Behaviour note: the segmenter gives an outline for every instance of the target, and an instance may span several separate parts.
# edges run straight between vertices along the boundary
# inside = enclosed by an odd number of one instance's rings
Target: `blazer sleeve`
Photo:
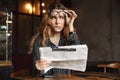
[[[40,53],[39,48],[42,47],[40,43],[42,38],[40,37],[38,37],[35,41],[33,49],[33,75],[40,76],[40,77],[44,77],[46,74],[45,75],[44,70],[37,70],[35,66],[35,62],[38,60],[40,60]]]
[[[76,32],[70,32],[69,35],[68,41],[68,45],[79,45],[80,43],[78,36]]]

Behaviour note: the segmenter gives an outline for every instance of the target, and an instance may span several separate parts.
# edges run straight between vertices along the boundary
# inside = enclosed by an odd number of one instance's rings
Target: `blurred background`
[[[88,64],[87,66],[92,70],[89,66],[95,66],[100,63],[120,62],[120,0],[0,0],[0,57],[1,61],[5,60],[10,61],[8,60],[13,61],[14,66],[15,66],[14,70],[16,70],[24,67],[20,67],[20,64],[23,64],[26,68],[27,64],[26,63],[22,63],[22,61],[27,60],[28,64],[31,64],[32,55],[28,54],[29,43],[32,36],[36,33],[36,29],[39,25],[41,19],[46,11],[46,9],[50,4],[55,3],[61,3],[70,9],[71,9],[75,10],[78,16],[74,24],[80,39],[81,44],[87,44],[89,49],[88,54]],[[19,64],[16,63],[20,62],[19,63]]]

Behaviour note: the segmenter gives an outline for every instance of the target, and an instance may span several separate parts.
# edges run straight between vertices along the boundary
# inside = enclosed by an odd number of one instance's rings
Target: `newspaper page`
[[[49,60],[51,62],[47,68],[45,69],[45,73],[49,70],[53,68],[69,69],[73,70],[82,71],[84,72],[86,69],[87,59],[88,53],[88,49],[87,45],[74,45],[70,46],[60,46],[57,48],[53,49],[49,47],[41,47],[39,48],[40,54],[40,58],[43,58]]]

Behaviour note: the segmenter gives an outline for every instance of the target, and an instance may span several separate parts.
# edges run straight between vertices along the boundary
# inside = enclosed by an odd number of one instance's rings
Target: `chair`
[[[111,63],[109,64],[99,64],[96,66],[101,67],[105,68],[104,69],[104,73],[106,73],[106,71],[107,73],[106,68],[118,69],[119,75],[120,73],[120,63]]]
[[[112,63],[110,64],[106,67],[114,69],[118,69],[119,74],[120,72],[120,63]]]

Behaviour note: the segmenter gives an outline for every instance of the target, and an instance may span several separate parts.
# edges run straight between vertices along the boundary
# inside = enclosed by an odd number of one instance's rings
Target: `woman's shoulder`
[[[35,40],[36,43],[41,42],[43,37],[44,36],[41,35],[37,36],[37,38]]]

